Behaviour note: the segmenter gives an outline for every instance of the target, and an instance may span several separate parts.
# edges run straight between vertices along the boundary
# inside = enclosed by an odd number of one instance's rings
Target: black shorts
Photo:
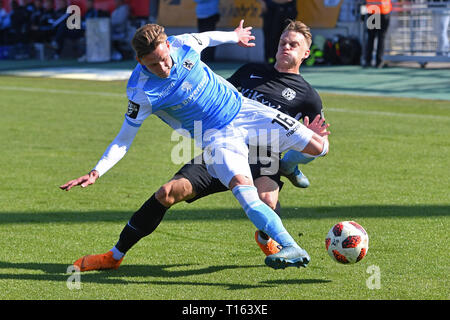
[[[211,176],[208,172],[206,166],[202,160],[201,164],[198,157],[189,163],[184,165],[175,175],[180,175],[189,180],[193,187],[193,189],[196,194],[194,198],[185,201],[190,203],[209,195],[230,190],[222,184],[220,180]],[[252,175],[254,180],[263,176],[267,176],[278,184],[280,191],[284,183],[280,179],[279,171],[273,174],[262,174],[267,172],[263,169],[269,166],[269,164],[264,164],[258,161],[256,164],[250,164]]]

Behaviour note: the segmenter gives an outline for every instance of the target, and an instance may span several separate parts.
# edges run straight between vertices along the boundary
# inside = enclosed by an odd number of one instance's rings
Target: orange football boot
[[[82,272],[94,270],[117,269],[123,260],[123,256],[120,260],[115,260],[112,255],[113,255],[113,251],[108,251],[107,253],[94,255],[87,255],[79,259],[72,264],[77,267]]]
[[[276,241],[271,238],[269,238],[268,242],[265,244],[260,243],[258,237],[259,233],[258,229],[255,233],[255,239],[258,245],[264,253],[267,256],[278,253],[281,249],[281,247]]]

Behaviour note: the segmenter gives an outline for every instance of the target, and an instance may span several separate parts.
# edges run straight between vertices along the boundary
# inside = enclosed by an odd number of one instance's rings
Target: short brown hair
[[[156,24],[146,24],[138,29],[135,33],[131,42],[131,44],[138,58],[142,58],[144,56],[150,53],[160,44],[167,40],[167,36],[164,31],[164,27]]]
[[[312,43],[312,35],[308,26],[300,21],[287,20],[289,21],[289,23],[283,31],[283,33],[287,31],[292,31],[300,33],[304,36],[308,45],[308,47],[310,47]]]

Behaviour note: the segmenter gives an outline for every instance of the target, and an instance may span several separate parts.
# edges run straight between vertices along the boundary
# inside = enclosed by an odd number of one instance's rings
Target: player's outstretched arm
[[[136,127],[129,124],[127,119],[125,118],[121,129],[119,133],[113,141],[108,147],[97,164],[91,172],[76,179],[68,181],[69,182],[59,187],[63,190],[69,191],[72,188],[79,185],[82,187],[86,187],[94,183],[99,177],[105,173],[124,157],[131,145],[140,127]]]
[[[71,188],[79,185],[84,188],[96,182],[96,181],[99,177],[99,173],[95,170],[92,170],[90,173],[82,176],[77,179],[71,180],[66,183],[65,184],[60,186],[60,189],[67,191],[69,191]]]
[[[238,37],[238,45],[244,47],[254,47],[255,43],[249,41],[255,40],[255,36],[251,35],[252,26],[243,28],[244,20],[241,20],[239,26],[234,30]]]
[[[207,47],[212,47],[227,43],[233,43],[243,47],[254,47],[256,44],[249,42],[256,38],[251,34],[252,27],[243,27],[244,21],[245,20],[241,20],[239,25],[234,31],[208,31],[200,33],[187,34],[176,36],[180,41],[187,44],[199,53]]]

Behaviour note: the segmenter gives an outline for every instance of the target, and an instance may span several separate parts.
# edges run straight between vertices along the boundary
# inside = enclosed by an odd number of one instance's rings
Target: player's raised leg
[[[216,140],[216,145],[212,144],[205,149],[205,159],[208,169],[212,176],[219,178],[221,182],[229,187],[233,194],[239,202],[247,216],[256,227],[268,235],[283,247],[279,254],[283,252],[285,257],[282,262],[283,267],[294,266],[296,267],[305,266],[309,263],[310,258],[306,251],[299,246],[284,227],[281,220],[275,212],[266,204],[260,199],[256,188],[253,183],[251,172],[247,160],[249,155],[245,151],[246,146],[244,141],[227,141],[228,148],[221,147],[219,140]],[[273,255],[269,255],[265,261],[267,265],[275,269],[279,268],[279,259],[278,257],[272,261],[266,260]],[[214,159],[210,158],[213,154]]]
[[[282,250],[277,253],[267,256],[265,260],[266,265],[275,269],[283,268],[291,266],[299,267],[301,266],[306,267],[310,260],[308,253],[299,246],[284,227],[281,220],[275,212],[268,206],[260,200],[256,189],[248,178],[237,174],[230,182],[230,188],[234,195],[241,205],[249,218],[255,226],[273,239],[282,246]]]
[[[293,150],[289,150],[283,157],[280,162],[280,171],[281,175],[285,176],[294,186],[302,188],[307,188],[310,184],[309,179],[298,169],[298,164],[306,164],[314,160],[314,158],[305,156],[303,153]]]

